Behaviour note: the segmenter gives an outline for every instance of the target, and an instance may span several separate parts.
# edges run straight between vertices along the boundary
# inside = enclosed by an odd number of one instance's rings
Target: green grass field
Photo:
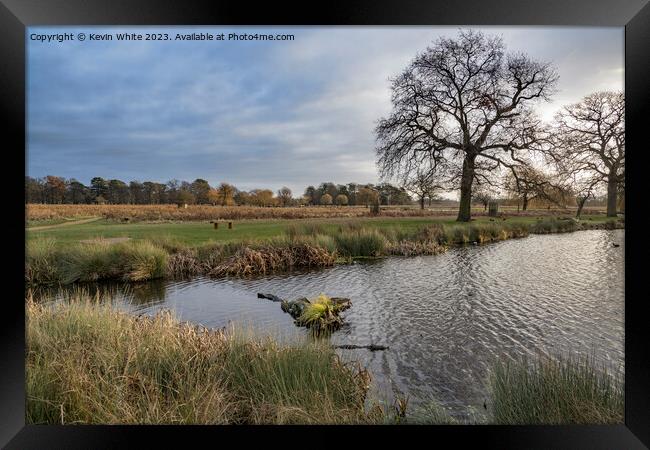
[[[155,223],[121,223],[105,220],[76,225],[70,225],[31,232],[27,227],[27,240],[42,237],[50,237],[56,239],[57,245],[73,244],[81,240],[100,238],[128,237],[135,240],[144,239],[155,240],[159,238],[171,237],[187,245],[194,246],[210,242],[236,242],[248,240],[262,240],[282,235],[290,224],[310,222],[317,223],[333,230],[342,223],[360,223],[367,227],[382,229],[395,227],[408,231],[436,222],[445,225],[457,225],[455,217],[380,218],[328,219],[324,220],[305,219],[283,220],[265,220],[233,221],[233,229],[228,229],[226,222],[221,222],[216,231],[211,223],[203,222]],[[504,222],[514,224],[531,224],[537,222],[537,217],[511,216]],[[593,223],[605,222],[608,218],[603,215],[590,215],[587,220]],[[489,222],[489,217],[481,216],[471,223]]]

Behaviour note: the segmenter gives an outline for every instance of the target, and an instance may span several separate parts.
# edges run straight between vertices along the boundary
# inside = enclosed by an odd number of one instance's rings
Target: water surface
[[[442,255],[405,258],[395,257],[313,271],[245,279],[196,279],[189,281],[162,281],[115,288],[115,295],[132,312],[151,314],[163,308],[173,309],[179,318],[211,327],[225,327],[232,321],[253,328],[258,332],[291,336],[305,331],[296,328],[290,316],[282,312],[278,303],[256,298],[258,292],[272,293],[283,298],[313,297],[321,293],[351,298],[353,306],[343,314],[347,325],[332,337],[333,343],[389,345],[388,351],[340,350],[342,354],[359,360],[369,368],[373,376],[375,392],[387,398],[395,394],[408,395],[412,405],[433,398],[456,415],[465,415],[468,405],[480,409],[487,398],[485,385],[490,365],[497,359],[514,358],[541,353],[570,353],[595,356],[597,362],[622,369],[624,341],[624,230],[593,230],[566,234],[538,235],[486,245],[453,249]]]

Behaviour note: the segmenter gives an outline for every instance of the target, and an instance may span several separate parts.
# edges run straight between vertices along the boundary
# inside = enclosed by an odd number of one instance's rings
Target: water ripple
[[[371,262],[336,266],[328,269],[248,279],[213,280],[205,279],[166,283],[154,290],[153,301],[132,300],[132,309],[150,314],[162,307],[174,309],[184,319],[219,328],[231,321],[244,323],[262,332],[296,332],[292,319],[281,311],[277,303],[255,298],[257,292],[269,292],[284,298],[312,297],[321,293],[352,298],[353,307],[344,313],[348,325],[331,338],[337,343],[390,345],[386,352],[342,351],[345,355],[361,360],[373,372],[376,388],[379,392],[408,394],[413,402],[433,396],[459,414],[469,405],[482,405],[488,368],[495,359],[512,358],[539,353],[571,351],[595,356],[599,362],[622,367],[624,342],[624,230],[595,230],[566,234],[535,236],[487,245],[455,249],[441,255],[406,258],[395,257]]]

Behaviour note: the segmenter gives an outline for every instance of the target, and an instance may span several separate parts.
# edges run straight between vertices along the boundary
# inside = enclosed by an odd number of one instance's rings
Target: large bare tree
[[[518,166],[518,154],[535,146],[540,140],[538,133],[539,122],[532,112],[531,104],[540,99],[548,100],[558,76],[548,63],[538,62],[521,53],[506,54],[502,38],[471,30],[461,31],[456,39],[442,38],[415,58],[402,74],[393,79],[391,85],[393,110],[388,117],[381,119],[377,127],[377,163],[383,176],[414,171],[425,162],[435,171],[442,167],[456,169],[459,178],[460,198],[458,221],[470,221],[472,184],[478,172],[488,172],[497,168]]]
[[[589,191],[592,192],[598,181],[607,186],[607,216],[617,216],[617,193],[624,182],[625,162],[625,141],[624,94],[620,92],[597,92],[587,96],[580,102],[565,107],[555,116],[555,131],[553,135],[553,144],[549,152],[557,164],[560,172],[587,181],[586,186],[590,186]]]

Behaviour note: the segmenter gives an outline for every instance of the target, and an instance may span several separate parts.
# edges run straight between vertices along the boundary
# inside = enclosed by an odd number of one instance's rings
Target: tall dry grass
[[[546,357],[538,357],[532,360],[510,361],[496,364],[490,377],[490,387],[492,399],[492,414],[494,422],[498,424],[611,424],[624,423],[624,385],[620,374],[610,374],[606,368],[597,366],[591,357],[580,358],[564,356],[554,358]]]
[[[186,208],[180,208],[175,205],[84,205],[62,204],[53,205],[41,204],[29,204],[26,208],[26,217],[28,221],[36,222],[46,220],[97,217],[113,220],[145,221],[149,222],[164,221],[198,221],[221,220],[266,219],[349,218],[372,216],[369,209],[363,206],[273,207],[190,205]],[[428,208],[423,210],[410,206],[382,206],[380,215],[386,217],[408,217],[453,216],[457,214],[457,208]],[[562,214],[573,215],[576,211],[567,209],[544,210],[519,211],[508,210],[508,215],[529,216],[541,216]],[[589,209],[583,211],[583,215],[597,214],[602,211]],[[479,209],[472,212],[473,216],[486,216],[485,212]]]
[[[83,282],[116,279],[127,281],[141,281],[164,277],[167,269],[168,253],[161,247],[149,241],[132,241],[115,243],[99,240],[92,243],[81,243],[63,248],[55,246],[55,240],[48,238],[39,238],[30,241],[27,246],[25,280],[29,284],[43,284]]]
[[[369,211],[366,207],[356,206],[339,207],[335,206],[301,207],[269,207],[235,206],[226,207],[207,205],[190,205],[186,208],[179,208],[175,205],[74,205],[68,204],[54,205],[28,204],[27,209],[27,220],[32,221],[77,218],[96,216],[111,220],[121,221],[127,218],[131,221],[199,221],[222,220],[265,219],[340,218],[364,217],[369,215]],[[390,217],[435,215],[435,211],[422,211],[412,208],[388,208],[382,208],[382,214]]]
[[[369,374],[358,366],[343,363],[329,345],[307,341],[283,346],[270,338],[257,338],[222,330],[210,330],[179,322],[167,311],[152,317],[135,317],[81,294],[70,302],[44,306],[27,300],[27,345],[26,366],[27,422],[50,424],[213,424],[368,423],[382,420],[382,414],[365,412],[364,405],[369,384]]]

